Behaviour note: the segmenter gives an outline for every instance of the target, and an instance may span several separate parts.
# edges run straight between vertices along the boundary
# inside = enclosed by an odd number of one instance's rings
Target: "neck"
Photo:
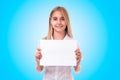
[[[53,35],[53,39],[56,40],[63,40],[66,34],[65,32],[60,33],[56,32],[54,32]]]

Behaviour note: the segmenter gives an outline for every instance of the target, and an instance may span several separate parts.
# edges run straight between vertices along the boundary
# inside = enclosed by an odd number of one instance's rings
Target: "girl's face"
[[[66,26],[67,25],[66,22],[65,18],[64,18],[62,13],[59,11],[55,11],[52,15],[51,20],[51,24],[54,30],[54,32],[65,32]]]

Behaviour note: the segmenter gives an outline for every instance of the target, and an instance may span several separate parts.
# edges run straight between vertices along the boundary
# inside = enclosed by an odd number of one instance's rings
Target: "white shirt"
[[[44,80],[73,80],[71,69],[71,66],[45,66],[45,69]],[[74,40],[71,38],[66,34],[65,38],[62,40]],[[52,39],[53,41],[53,38]]]

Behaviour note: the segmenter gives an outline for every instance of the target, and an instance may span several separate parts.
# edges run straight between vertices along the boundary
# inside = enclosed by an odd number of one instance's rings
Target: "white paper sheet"
[[[77,49],[77,45],[76,40],[40,40],[40,46],[42,55],[42,59],[40,60],[40,64],[44,66],[75,66],[76,64],[76,59],[75,50]]]

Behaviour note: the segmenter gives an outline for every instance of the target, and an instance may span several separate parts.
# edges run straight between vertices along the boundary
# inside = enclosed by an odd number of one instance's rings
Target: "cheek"
[[[64,23],[62,24],[67,25],[67,21],[66,20],[61,22]]]
[[[51,25],[54,30],[55,27],[55,22],[53,21],[51,21]]]
[[[67,26],[66,22],[63,22],[61,23],[65,26]]]
[[[49,23],[53,26],[55,23],[56,22],[52,21]]]

